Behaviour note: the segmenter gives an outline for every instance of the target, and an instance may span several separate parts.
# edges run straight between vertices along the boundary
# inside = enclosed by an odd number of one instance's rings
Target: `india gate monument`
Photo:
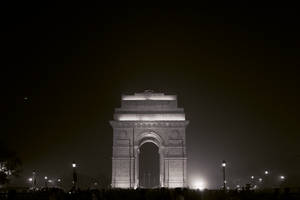
[[[113,119],[110,123],[113,129],[113,142],[112,165],[112,188],[133,188],[142,187],[139,178],[139,158],[141,146],[146,143],[153,143],[158,147],[159,157],[159,187],[175,188],[176,187],[187,187],[187,161],[186,148],[185,129],[189,122],[185,118],[184,109],[177,106],[177,95],[166,95],[162,93],[155,93],[147,89],[145,92],[132,95],[122,95],[121,103],[121,107],[115,109]]]

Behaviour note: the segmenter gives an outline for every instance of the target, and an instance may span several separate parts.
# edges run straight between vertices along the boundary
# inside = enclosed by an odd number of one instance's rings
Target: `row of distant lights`
[[[46,182],[52,183],[54,181],[50,179],[49,178],[49,181],[47,176],[44,177],[44,178]],[[76,163],[72,163],[72,167],[75,168],[77,167]],[[29,182],[33,182],[33,178],[31,177],[29,178],[28,179]],[[57,181],[58,182],[60,183],[62,181],[61,178],[58,178]]]
[[[280,180],[284,181],[286,178],[285,176],[281,175],[279,176]],[[266,170],[264,173],[265,175],[269,175],[269,171]],[[264,180],[262,178],[258,178],[258,180],[260,183]],[[249,177],[253,180],[256,178],[253,176]],[[239,189],[240,187],[240,185],[238,185],[235,187]],[[253,188],[256,189],[257,187],[257,185],[254,185]]]
[[[282,180],[285,180],[287,178],[285,176],[281,175],[278,177]],[[270,172],[267,170],[265,170],[264,173],[265,175],[269,175]],[[226,167],[226,162],[223,162],[222,165],[222,167]],[[258,179],[260,183],[261,182],[264,180],[261,178]],[[251,176],[252,181],[255,177],[253,176]]]
[[[54,182],[52,181],[54,180],[49,179],[49,181],[47,176],[44,177],[45,181],[46,181],[50,183]],[[28,178],[28,181],[31,182],[33,181],[33,178],[29,177],[31,178]],[[61,182],[61,179],[59,178],[58,177],[57,182]]]
[[[285,176],[281,175],[280,174],[279,178],[282,182],[283,181],[287,178]],[[267,170],[265,170],[264,173],[265,175],[269,175],[270,172]],[[226,163],[224,160],[222,163],[222,167],[226,167]],[[261,183],[263,180],[264,179],[260,178],[257,180]],[[255,177],[253,175],[250,177],[253,181]],[[254,189],[258,188],[256,187],[258,186],[254,185]],[[240,188],[240,185],[235,186],[238,188]],[[225,184],[227,182],[225,179]],[[229,187],[226,188],[229,189]]]
[[[278,177],[282,180],[285,180],[287,178],[285,176],[281,175]],[[269,171],[267,169],[264,173],[265,175],[269,175]],[[264,180],[261,178],[258,179],[260,183],[261,182]],[[251,176],[251,178],[253,181],[255,177],[253,176]]]

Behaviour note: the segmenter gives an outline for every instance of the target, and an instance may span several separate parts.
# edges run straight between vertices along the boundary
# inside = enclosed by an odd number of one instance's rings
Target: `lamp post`
[[[44,177],[45,183],[45,188],[49,187],[48,186],[48,177],[46,176]]]
[[[32,173],[33,184],[33,188],[35,191],[36,187],[36,182],[37,184],[36,179],[36,172],[34,169]]]
[[[254,180],[255,177],[253,176],[254,175],[250,176],[250,187],[253,188],[254,188],[255,183]]]
[[[61,188],[61,178],[58,178],[57,181],[57,186]]]
[[[260,178],[258,180],[260,184],[261,188],[262,186],[261,185],[263,180],[264,179]]]
[[[224,159],[222,163],[223,175],[223,190],[226,191],[226,179],[225,172],[226,166],[226,162]]]
[[[279,186],[282,187],[284,186],[286,178],[286,176],[282,175],[279,176],[280,182]]]
[[[266,188],[271,187],[271,184],[269,178],[270,171],[266,170],[264,172],[265,178],[263,179],[265,179],[264,183],[264,187]]]
[[[28,181],[31,186],[33,181],[33,178],[30,177],[29,179],[28,177]]]
[[[77,165],[74,160],[72,164],[73,172],[73,189],[76,190],[77,186],[77,174],[76,169]]]

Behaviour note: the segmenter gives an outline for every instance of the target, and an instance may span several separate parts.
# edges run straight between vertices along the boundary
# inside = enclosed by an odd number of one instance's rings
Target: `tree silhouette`
[[[10,150],[0,143],[0,185],[4,185],[8,183],[9,183],[10,179],[15,176],[15,177],[18,176],[21,170],[21,161],[18,157],[15,152]]]

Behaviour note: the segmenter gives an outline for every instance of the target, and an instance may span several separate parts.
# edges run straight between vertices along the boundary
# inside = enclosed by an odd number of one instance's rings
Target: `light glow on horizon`
[[[202,180],[196,180],[193,184],[193,186],[191,186],[195,189],[197,189],[201,190],[205,189],[206,185],[204,181]]]
[[[203,190],[207,188],[208,187],[208,183],[206,181],[202,176],[196,174],[192,176],[191,177],[189,184],[190,188],[192,189]]]

